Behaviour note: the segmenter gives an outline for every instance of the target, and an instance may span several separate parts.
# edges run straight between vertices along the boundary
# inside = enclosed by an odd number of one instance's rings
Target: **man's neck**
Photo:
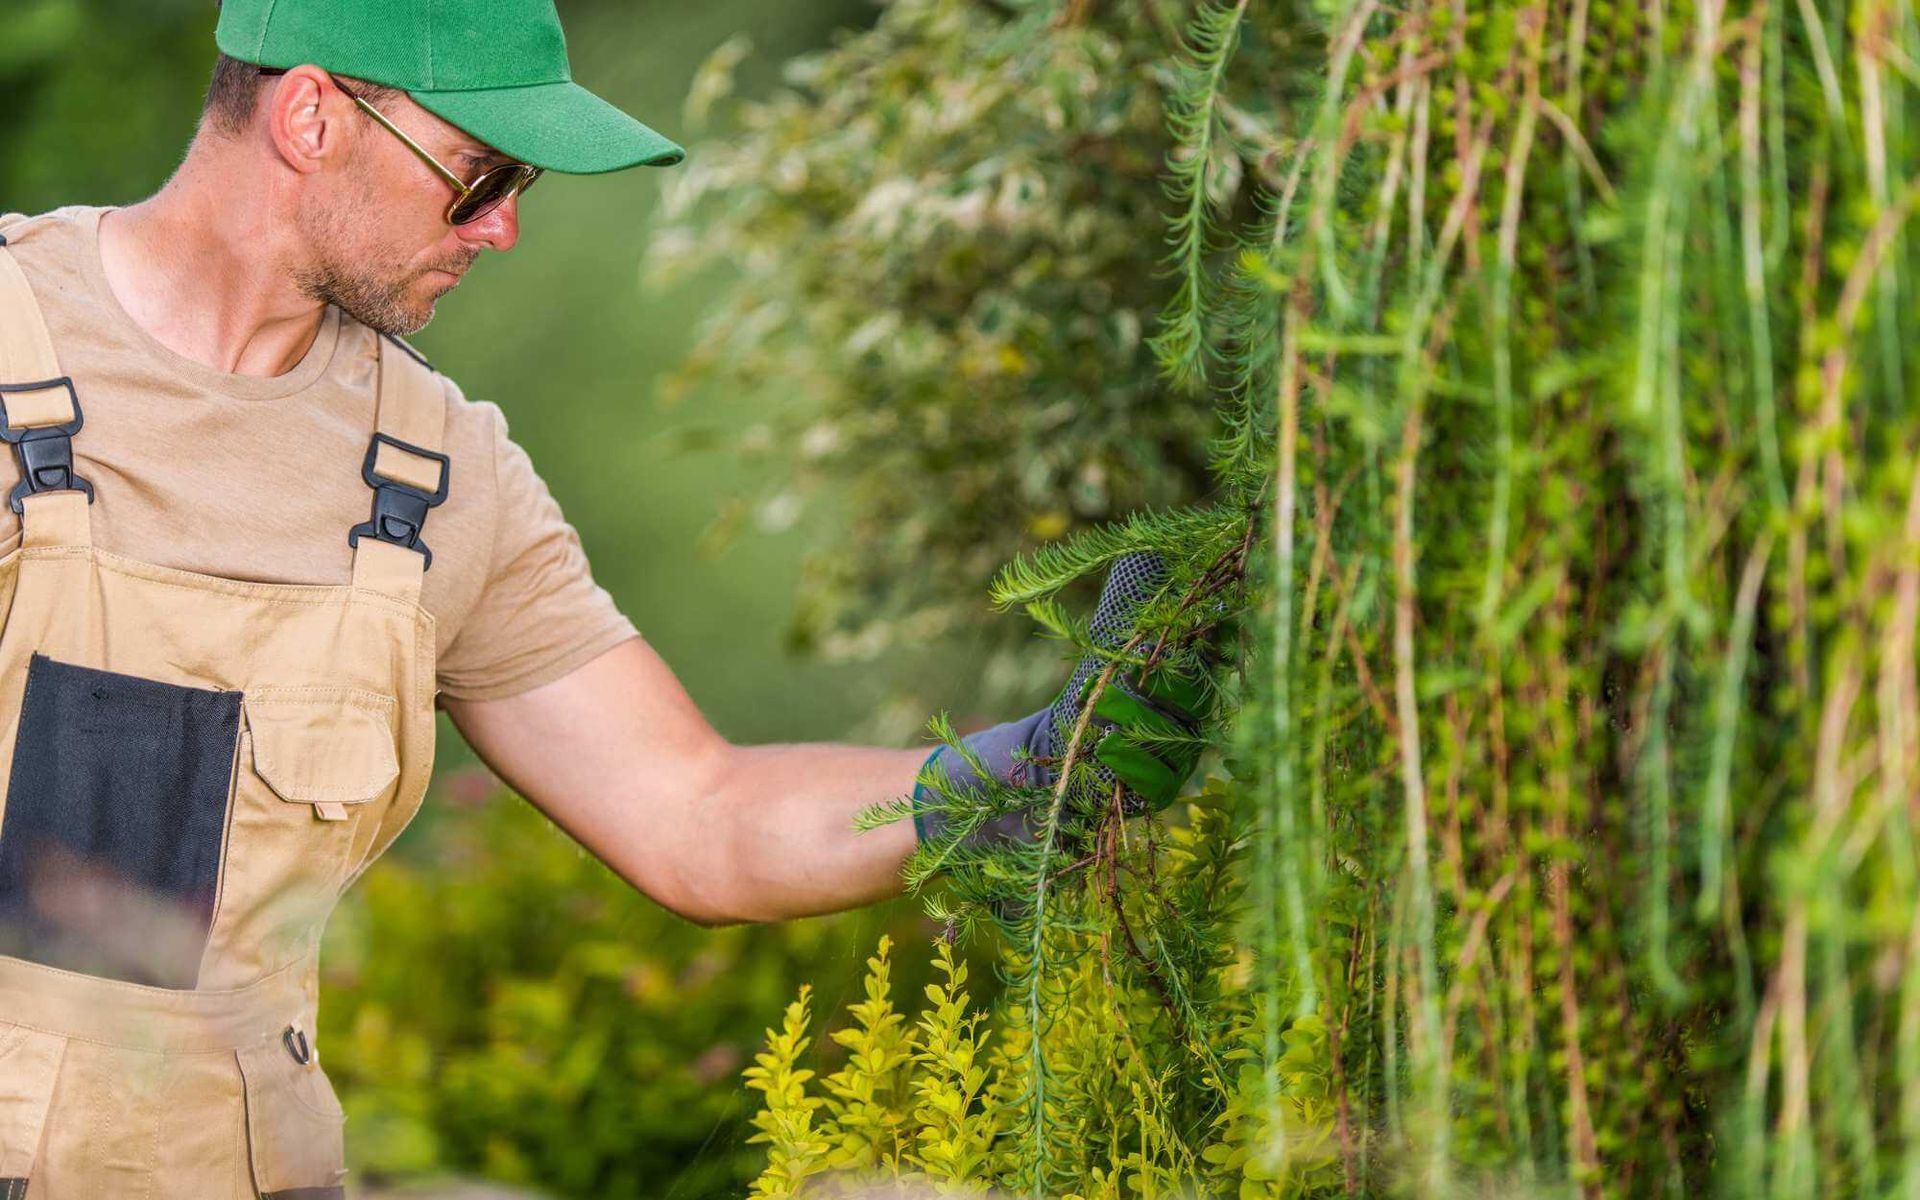
[[[186,358],[223,372],[264,377],[282,375],[303,360],[321,328],[326,306],[299,291],[275,251],[283,233],[265,206],[237,205],[194,185],[189,164],[157,194],[142,202],[103,214],[98,242],[104,273],[113,294],[130,316],[162,344]]]

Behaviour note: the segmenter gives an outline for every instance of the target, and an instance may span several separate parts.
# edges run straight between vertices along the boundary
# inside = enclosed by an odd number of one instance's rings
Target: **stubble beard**
[[[296,271],[295,279],[304,294],[317,301],[336,305],[347,315],[376,331],[396,336],[409,336],[427,325],[433,314],[433,302],[422,305],[410,301],[406,294],[406,283],[389,283],[363,271],[356,273],[328,263]]]
[[[347,315],[378,332],[404,337],[417,332],[431,321],[438,293],[423,303],[410,296],[410,289],[419,277],[387,278],[366,265],[399,259],[371,238],[351,214],[373,211],[374,198],[369,194],[361,205],[338,205],[303,212],[300,217],[308,245],[315,251],[311,264],[294,269],[293,278],[301,292],[313,300],[338,306]]]

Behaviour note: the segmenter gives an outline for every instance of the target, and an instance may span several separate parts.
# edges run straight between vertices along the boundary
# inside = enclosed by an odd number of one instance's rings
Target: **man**
[[[552,0],[225,0],[207,109],[181,167],[154,197],[124,208],[74,207],[0,219],[0,437],[13,444],[21,476],[0,523],[0,761],[12,761],[0,819],[0,1197],[63,1200],[116,1196],[340,1197],[342,1117],[313,1043],[319,931],[338,896],[405,827],[427,785],[436,704],[495,772],[642,892],[690,920],[712,924],[826,913],[893,895],[922,821],[854,833],[857,811],[913,792],[927,751],[818,744],[734,746],[709,726],[667,666],[593,581],[578,541],[493,405],[470,401],[402,344],[485,250],[510,251],[519,235],[520,195],[546,170],[583,174],[680,161],[680,147],[573,83]],[[1054,708],[970,738],[992,773],[1006,779],[1056,740]],[[946,777],[966,786],[973,768],[955,762]]]

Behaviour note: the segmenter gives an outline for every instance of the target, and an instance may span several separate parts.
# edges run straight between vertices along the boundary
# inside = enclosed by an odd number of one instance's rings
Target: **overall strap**
[[[21,516],[24,547],[91,545],[90,505],[94,494],[90,483],[74,472],[71,439],[84,421],[72,379],[61,373],[42,312],[25,277],[0,232],[0,440],[11,445],[22,476],[8,495],[10,509]]]
[[[374,491],[371,518],[353,527],[347,538],[354,548],[353,585],[417,603],[432,554],[422,536],[428,511],[446,500],[451,465],[442,451],[447,396],[438,375],[425,360],[400,341],[381,334],[378,346],[379,361],[375,429],[362,464],[362,478]]]

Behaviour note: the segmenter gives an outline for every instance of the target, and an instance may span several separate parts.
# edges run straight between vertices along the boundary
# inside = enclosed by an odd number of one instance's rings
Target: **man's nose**
[[[484,215],[468,223],[454,227],[461,240],[486,246],[496,251],[504,252],[511,249],[518,240],[518,197],[516,193]]]

